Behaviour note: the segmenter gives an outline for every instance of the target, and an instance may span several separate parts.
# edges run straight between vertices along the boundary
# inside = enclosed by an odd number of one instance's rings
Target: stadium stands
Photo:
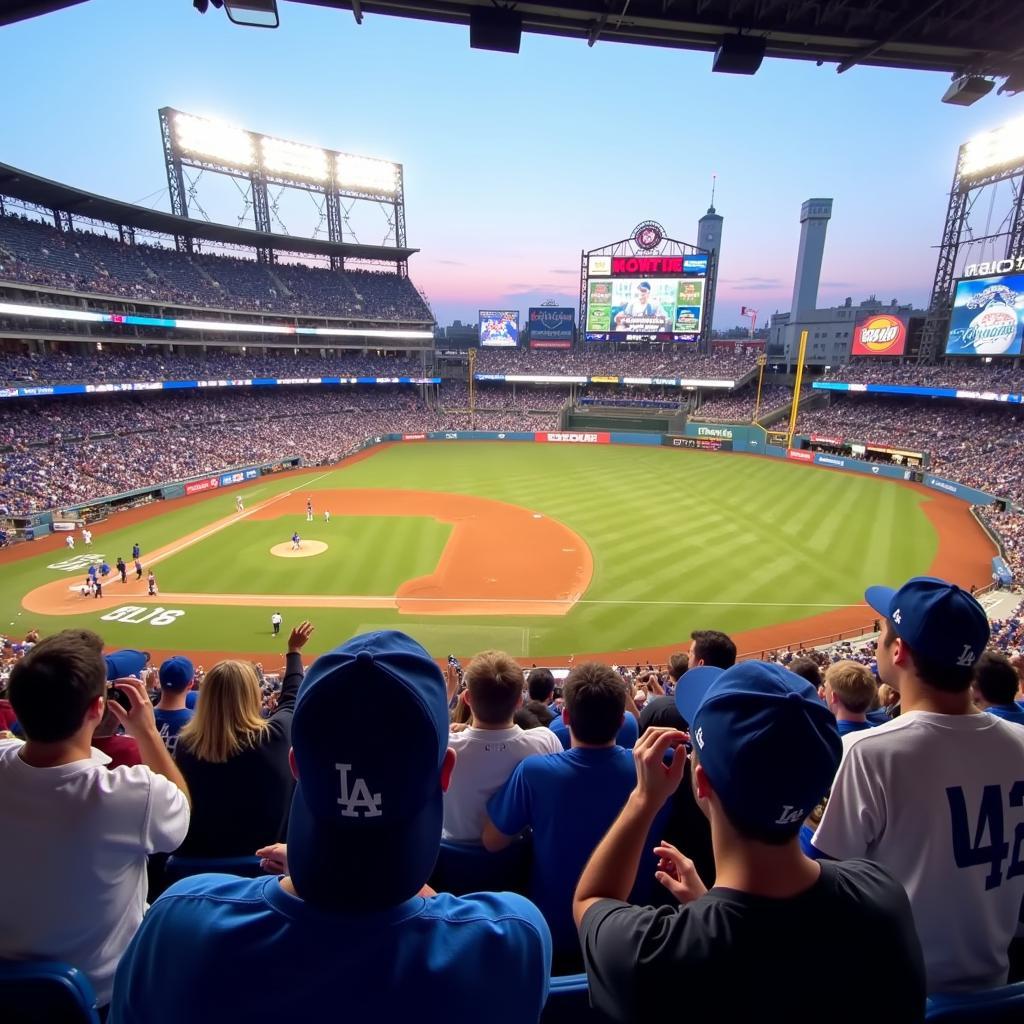
[[[0,216],[0,280],[91,294],[100,294],[157,303],[323,317],[341,317],[375,321],[402,321],[433,322],[433,315],[411,281],[398,275],[363,271],[340,272],[299,265],[267,266],[254,260],[202,254],[190,255],[159,246],[127,245],[105,235],[85,231],[61,232],[49,225],[20,216]]]

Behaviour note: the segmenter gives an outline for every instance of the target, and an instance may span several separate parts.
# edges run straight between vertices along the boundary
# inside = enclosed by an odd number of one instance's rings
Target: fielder
[[[68,534],[65,541],[66,545],[69,550],[74,550],[75,546],[75,542],[73,534]]]
[[[83,527],[82,532],[82,536],[84,544],[87,547],[91,546],[92,542],[92,532],[88,529]]]
[[[311,496],[308,496],[306,502],[306,522],[313,522],[313,508]]]
[[[151,569],[148,575],[148,592],[149,596],[155,596],[157,593],[157,582],[154,574]]]
[[[324,515],[324,517],[325,523],[329,524],[331,515],[329,511],[330,510],[325,510]]]
[[[297,550],[301,550],[301,538],[297,532],[293,532],[291,539],[293,551]]]
[[[278,612],[273,613],[271,618],[273,634],[275,636],[279,635],[282,621],[282,615]]]
[[[244,504],[242,499],[239,494],[235,499],[236,511],[240,513],[244,511]]]

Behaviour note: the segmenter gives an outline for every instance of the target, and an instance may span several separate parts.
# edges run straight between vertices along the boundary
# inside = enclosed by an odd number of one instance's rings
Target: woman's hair
[[[473,715],[469,706],[463,698],[463,694],[467,691],[461,691],[455,707],[450,715],[452,724],[471,724]]]
[[[261,717],[261,691],[259,678],[253,665],[244,661],[228,660],[216,664],[205,676],[201,700],[197,702],[194,716],[181,730],[177,740],[201,760],[222,763],[241,752],[258,744],[269,723]]]

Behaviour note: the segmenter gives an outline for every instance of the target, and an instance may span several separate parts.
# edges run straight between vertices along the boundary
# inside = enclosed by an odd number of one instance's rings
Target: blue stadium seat
[[[481,846],[442,841],[437,863],[428,883],[436,890],[459,895],[485,891],[509,891],[527,894],[532,847],[530,840],[518,840],[500,853],[490,853]]]
[[[590,1007],[588,990],[587,977],[585,973],[552,977],[550,981],[549,996],[540,1018],[540,1024],[585,1024],[589,1021],[597,1021],[598,1017]]]
[[[95,995],[91,984],[84,973],[68,964],[57,961],[4,961],[0,962],[0,1018],[7,1024],[26,1024],[44,1021],[48,1024],[99,1024]]]
[[[167,860],[164,871],[164,879],[167,886],[185,877],[206,873],[217,873],[249,877],[256,877],[263,874],[260,864],[260,858],[253,856],[226,857],[222,858],[180,857],[172,854]]]
[[[985,1024],[1000,1024],[1024,1019],[1024,981],[1013,984],[971,993],[934,995],[927,1000],[926,1021],[946,1024],[972,1024],[979,1021]]]

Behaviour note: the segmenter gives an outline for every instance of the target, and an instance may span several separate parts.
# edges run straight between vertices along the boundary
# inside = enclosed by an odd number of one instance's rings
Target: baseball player
[[[73,534],[68,534],[65,541],[66,545],[69,550],[74,550],[75,546],[75,542]]]
[[[103,561],[100,566],[100,576],[105,578],[110,575],[111,571],[110,565],[105,561]]]
[[[324,517],[325,523],[329,524],[331,515],[329,510],[325,510]]]
[[[91,562],[87,571],[90,578],[93,582],[94,585],[97,580],[98,572],[98,568],[95,562]]]
[[[306,503],[306,522],[313,522],[313,508],[312,501],[311,496],[307,496]]]
[[[236,511],[240,513],[244,511],[244,506],[242,498],[240,495],[237,495],[235,499]]]
[[[154,597],[157,593],[157,582],[154,574],[152,570],[150,570],[147,581],[148,583],[148,594]]]
[[[280,613],[275,611],[272,615],[271,622],[272,622],[273,634],[275,636],[279,635],[282,621],[282,617]]]
[[[80,593],[83,598],[89,597],[91,592],[91,578],[87,576],[85,581],[80,588]]]
[[[137,541],[133,546],[132,553],[132,558],[137,561],[140,558],[141,550],[139,545]]]
[[[102,584],[102,580],[97,577],[94,581],[94,596],[97,600],[103,596]]]
[[[143,573],[143,567],[141,562],[137,554],[134,559],[134,565],[136,572],[136,580],[138,581],[142,579]],[[137,545],[136,548],[137,551]]]
[[[301,549],[301,538],[297,532],[293,532],[291,539],[292,543],[292,549],[293,551]]]
[[[119,572],[122,584],[127,583],[127,568],[126,564],[121,556],[118,556],[116,563],[117,572]]]
[[[88,529],[83,527],[82,531],[82,535],[83,541],[85,546],[88,547],[92,545],[92,532]]]

